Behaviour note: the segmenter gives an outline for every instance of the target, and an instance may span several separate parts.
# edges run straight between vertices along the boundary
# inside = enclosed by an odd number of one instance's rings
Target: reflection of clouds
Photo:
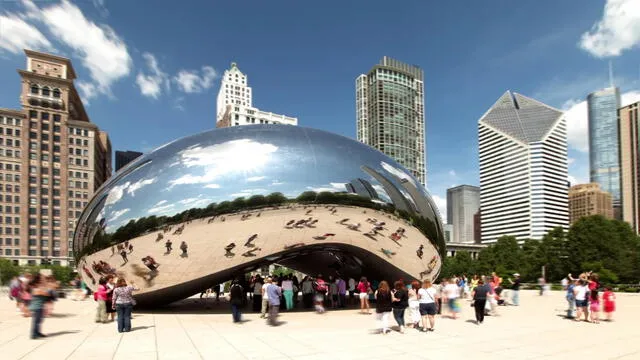
[[[207,205],[211,200],[207,198],[202,198],[202,194],[197,197],[190,198],[184,199],[179,201],[180,204],[185,205],[189,207],[199,207],[205,205]]]
[[[135,191],[136,191],[145,186],[153,183],[156,182],[157,178],[153,177],[155,178],[147,179],[143,179],[131,184],[127,189],[127,193],[132,196],[134,196]]]
[[[278,148],[271,144],[260,143],[250,139],[241,139],[208,146],[197,146],[191,147],[179,153],[181,164],[187,167],[199,166],[205,168],[204,174],[200,175],[187,174],[180,177],[169,182],[170,186],[186,184],[206,183],[210,183],[221,176],[239,172],[255,171],[269,162],[271,156]]]
[[[266,176],[256,176],[254,177],[250,177],[245,180],[248,182],[256,182],[262,180],[266,178]]]
[[[318,187],[313,187],[309,186],[305,189],[312,191],[317,192],[336,192],[340,191],[341,192],[347,192],[346,183],[342,183],[332,182],[328,185],[322,185]]]
[[[204,187],[206,188],[215,189],[219,189],[220,187],[220,185],[216,184],[209,184]]]
[[[150,214],[163,214],[169,211],[172,211],[172,209],[174,206],[174,204],[169,204],[167,205],[161,205],[159,206],[157,205],[151,208],[147,211]]]
[[[408,174],[402,170],[391,165],[383,161],[381,163],[382,168],[384,169],[391,174],[396,176],[402,180],[406,180],[410,182],[415,186],[415,183],[409,174]]]
[[[391,198],[386,191],[383,186],[379,185],[373,185],[372,183],[372,186],[380,198],[381,198],[387,202],[390,203],[392,202]]]
[[[244,190],[241,190],[240,192],[229,195],[233,198],[244,197],[249,197],[253,195],[257,195],[266,194],[268,193],[268,190],[264,189],[248,189]]]
[[[111,222],[115,221],[117,219],[121,216],[130,211],[130,209],[129,208],[125,208],[117,211],[113,211],[109,220],[107,221]]]

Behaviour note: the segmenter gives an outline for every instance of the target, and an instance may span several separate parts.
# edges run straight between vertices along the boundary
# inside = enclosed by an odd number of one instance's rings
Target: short
[[[362,293],[359,293],[359,298],[362,299],[367,299],[368,297],[368,293],[364,292],[360,292]]]
[[[436,307],[435,303],[420,303],[419,305],[419,309],[420,313],[422,316],[431,315],[435,315],[436,313]]]
[[[575,300],[576,306],[577,307],[587,307],[588,305],[588,300]]]

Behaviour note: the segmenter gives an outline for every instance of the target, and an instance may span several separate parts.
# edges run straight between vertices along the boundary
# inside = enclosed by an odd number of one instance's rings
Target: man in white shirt
[[[267,288],[272,282],[272,278],[268,277],[265,282],[262,286],[262,292],[261,290],[262,295],[262,299],[261,318],[266,318],[269,304],[269,300],[267,294]]]

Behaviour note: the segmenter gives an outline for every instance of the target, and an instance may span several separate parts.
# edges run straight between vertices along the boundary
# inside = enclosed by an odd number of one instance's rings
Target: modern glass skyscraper
[[[425,131],[423,71],[418,67],[406,64],[385,56],[378,65],[374,66],[366,75],[360,75],[356,80],[356,97],[357,139],[362,142],[379,150],[397,161],[412,173],[422,184],[426,186],[425,157]]]
[[[612,194],[614,212],[614,217],[621,219],[621,195],[619,132],[617,113],[620,106],[620,95],[618,87],[611,87],[589,94],[587,98],[588,108],[589,138],[590,164],[590,182],[599,184],[602,190]]]
[[[519,240],[540,239],[550,230],[556,227],[568,228],[568,193],[567,178],[568,174],[566,121],[562,112],[533,99],[508,91],[479,119],[480,195],[481,237],[483,243],[493,243],[503,235],[514,236]]]
[[[479,211],[480,205],[480,188],[475,186],[467,185],[462,185],[456,187],[447,189],[447,223],[453,226],[451,242],[458,243],[474,243],[474,215]]]

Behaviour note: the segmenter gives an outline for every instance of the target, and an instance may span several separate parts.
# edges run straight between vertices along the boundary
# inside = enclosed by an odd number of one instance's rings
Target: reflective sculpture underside
[[[373,279],[434,279],[438,274],[445,248],[442,224],[433,201],[421,184],[396,162],[380,152],[356,141],[320,130],[280,125],[254,125],[213,130],[171,142],[139,158],[120,171],[99,189],[82,214],[74,236],[74,250],[80,273],[94,291],[99,278],[111,274],[133,280],[140,289],[135,296],[139,303],[162,304],[185,298],[214,285],[275,262],[311,275],[367,276]]]

